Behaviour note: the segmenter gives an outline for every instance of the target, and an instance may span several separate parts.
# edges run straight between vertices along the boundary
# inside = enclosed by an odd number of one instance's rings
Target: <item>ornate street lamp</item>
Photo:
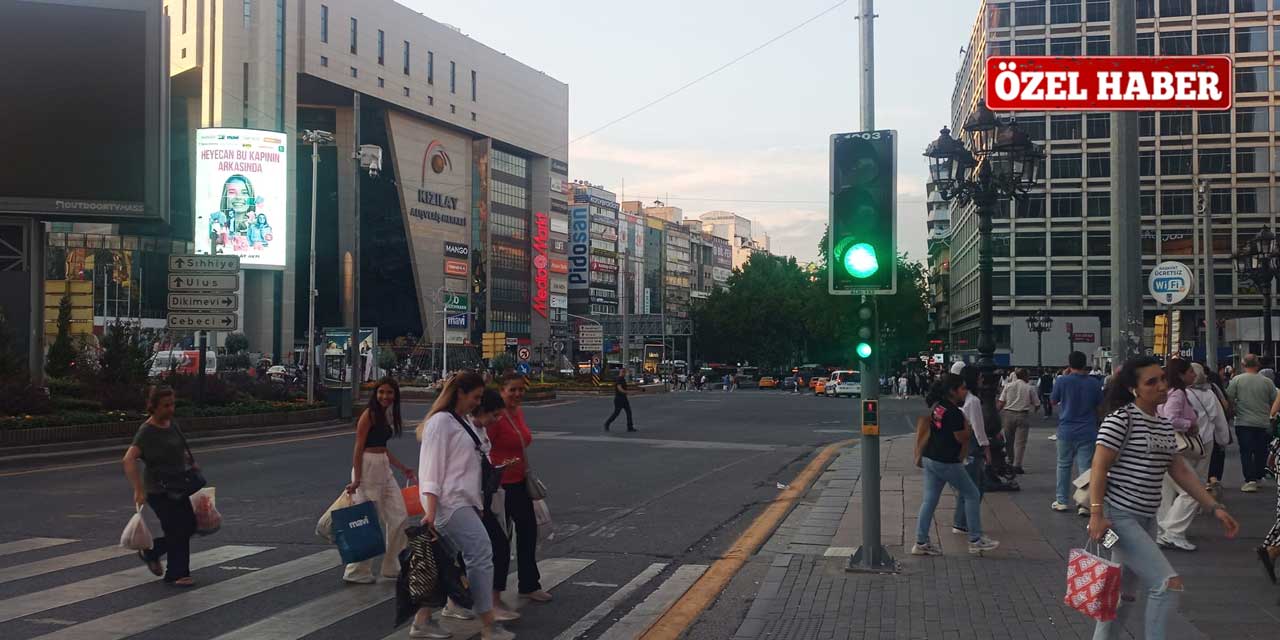
[[[928,145],[924,153],[930,160],[930,174],[941,197],[964,206],[973,203],[979,220],[980,331],[978,346],[980,357],[978,366],[983,375],[979,393],[990,428],[998,423],[998,414],[995,410],[995,380],[992,273],[992,219],[997,201],[1023,197],[1037,182],[1044,154],[1025,132],[1018,128],[1013,118],[997,116],[981,100],[963,125],[972,142],[968,145],[952,137],[949,128],[943,127],[938,138]]]
[[[1272,347],[1272,281],[1280,275],[1280,246],[1275,235],[1269,229],[1263,229],[1233,257],[1237,273],[1258,288],[1263,297],[1263,344],[1261,356],[1264,367],[1271,367]]]
[[[1053,321],[1046,310],[1041,309],[1026,318],[1026,322],[1029,330],[1037,334],[1037,368],[1043,370],[1042,341],[1042,335],[1052,329]]]

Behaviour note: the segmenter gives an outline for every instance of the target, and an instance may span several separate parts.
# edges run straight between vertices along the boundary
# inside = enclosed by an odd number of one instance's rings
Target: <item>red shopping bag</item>
[[[415,484],[411,484],[402,489],[401,493],[405,504],[406,511],[408,516],[422,516],[425,514],[421,499],[421,495],[419,492],[419,487]]]
[[[1119,564],[1109,561],[1084,549],[1070,549],[1067,571],[1067,590],[1064,599],[1064,604],[1085,614],[1090,617],[1103,622],[1114,620],[1119,602],[1122,569]]]

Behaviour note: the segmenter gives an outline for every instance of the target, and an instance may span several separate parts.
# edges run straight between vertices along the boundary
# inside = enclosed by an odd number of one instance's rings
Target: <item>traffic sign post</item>
[[[517,350],[517,359],[522,362],[526,362],[531,358],[531,353],[529,347],[525,346],[520,346]]]
[[[239,306],[238,296],[233,294],[195,294],[169,293],[167,308],[171,311],[198,311],[231,312],[237,311]]]
[[[1179,341],[1178,330],[1173,326],[1181,321],[1174,321],[1181,313],[1174,311],[1173,306],[1187,298],[1192,292],[1195,281],[1194,272],[1184,263],[1173,261],[1160,262],[1152,271],[1148,279],[1149,291],[1157,303],[1165,305],[1167,314],[1165,325],[1165,352],[1171,357],[1174,352],[1174,346]],[[1156,327],[1159,336],[1160,327]]]
[[[169,292],[236,292],[239,288],[239,274],[169,274]]]
[[[196,403],[203,401],[208,331],[233,331],[238,329],[239,314],[240,257],[224,255],[171,255],[168,261],[169,266],[166,328],[170,330],[196,331],[198,353]]]
[[[169,312],[167,316],[167,325],[169,329],[208,331],[235,331],[238,327],[238,316],[232,313]]]

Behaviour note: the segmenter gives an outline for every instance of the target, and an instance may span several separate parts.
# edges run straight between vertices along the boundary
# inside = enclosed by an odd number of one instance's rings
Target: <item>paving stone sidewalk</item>
[[[950,533],[955,498],[948,488],[934,518],[931,539],[945,550],[942,557],[910,556],[921,495],[921,475],[912,460],[913,437],[905,436],[881,440],[882,541],[900,565],[900,573],[882,575],[845,572],[848,556],[861,543],[861,450],[850,446],[827,469],[760,552],[771,563],[747,615],[734,636],[735,640],[766,639],[824,640],[849,638],[1008,639],[1091,638],[1094,621],[1062,605],[1067,552],[1085,542],[1085,518],[1051,511],[1057,446],[1046,438],[1052,433],[1052,420],[1043,420],[1032,430],[1019,492],[987,493],[983,503],[983,523],[986,534],[1001,541],[1001,548],[982,557],[968,555],[966,537]],[[1168,552],[1188,586],[1170,638],[1275,639],[1280,628],[1280,590],[1266,582],[1253,551],[1275,518],[1276,486],[1268,482],[1258,494],[1239,493],[1238,457],[1233,450],[1229,455],[1224,500],[1243,526],[1237,540],[1225,540],[1215,519],[1198,517],[1188,536],[1202,546],[1196,553]],[[1134,615],[1132,637],[1141,638],[1141,615]]]

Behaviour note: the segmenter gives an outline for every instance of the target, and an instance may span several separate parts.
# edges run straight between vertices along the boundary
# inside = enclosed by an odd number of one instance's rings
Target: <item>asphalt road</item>
[[[275,626],[275,633],[260,627],[242,637],[378,639],[392,635],[393,606],[385,587],[345,586],[331,546],[313,535],[315,521],[349,479],[351,435],[337,432],[276,443],[246,443],[195,450],[216,492],[225,523],[220,533],[193,541],[193,553],[220,554],[194,573],[200,587],[180,592],[140,574],[134,557],[108,557],[132,511],[129,490],[116,457],[56,471],[11,470],[0,473],[0,637],[12,640],[35,638],[214,638],[260,621]],[[551,491],[547,501],[555,521],[553,538],[538,549],[545,582],[555,582],[553,604],[523,606],[524,618],[510,627],[523,638],[556,638],[573,626],[573,638],[629,638],[727,548],[778,491],[777,484],[790,482],[820,446],[854,437],[855,401],[751,390],[735,392],[688,392],[635,397],[633,403],[639,433],[602,432],[601,425],[612,409],[610,398],[571,398],[525,409],[536,439],[528,454]],[[922,406],[917,401],[884,401],[880,415],[885,436],[909,430],[907,413]],[[717,630],[733,628],[734,606],[715,608],[720,620],[699,621],[699,637],[722,637]],[[391,442],[393,451],[403,461],[416,464],[417,444],[411,436]],[[414,404],[404,411],[416,424],[428,407]],[[26,542],[35,538],[58,538],[66,541]]]

